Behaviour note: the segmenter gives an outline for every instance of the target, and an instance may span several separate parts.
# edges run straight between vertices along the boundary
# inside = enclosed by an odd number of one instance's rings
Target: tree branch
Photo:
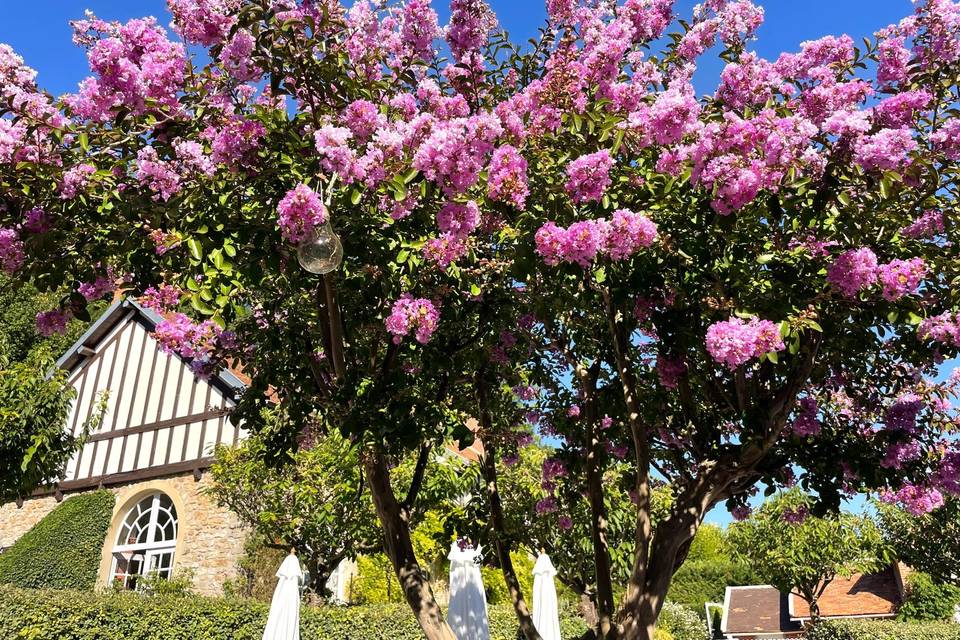
[[[426,443],[421,445],[413,477],[407,494],[401,505],[401,509],[409,515],[412,510],[423,483],[424,478],[427,465],[429,461],[429,456],[432,449],[432,444]]]

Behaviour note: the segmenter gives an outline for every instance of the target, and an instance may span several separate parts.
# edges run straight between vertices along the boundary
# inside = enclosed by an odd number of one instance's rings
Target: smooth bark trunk
[[[408,518],[406,513],[397,500],[391,486],[388,468],[385,459],[378,453],[370,453],[364,463],[368,482],[384,535],[384,549],[392,564],[402,590],[427,640],[457,640],[445,619],[433,593],[426,575],[418,563],[411,543]]]
[[[587,463],[587,486],[591,515],[591,533],[594,551],[594,558],[597,586],[597,595],[598,637],[603,640],[617,638],[617,630],[613,620],[614,606],[611,571],[611,565],[607,535],[607,511],[604,503],[602,470],[600,466],[600,443],[595,431],[591,429],[591,441]]]
[[[510,555],[510,544],[506,534],[502,504],[498,489],[496,462],[496,449],[493,443],[487,442],[485,446],[485,455],[481,463],[488,496],[494,544],[501,569],[521,631],[526,640],[541,640],[541,636],[535,627],[531,613],[524,598]]]

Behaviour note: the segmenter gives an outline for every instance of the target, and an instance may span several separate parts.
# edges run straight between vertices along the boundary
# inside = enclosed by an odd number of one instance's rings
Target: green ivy
[[[251,600],[159,596],[149,597],[131,593],[94,594],[87,592],[19,589],[0,585],[0,637],[29,639],[88,640],[249,640],[261,640],[269,606],[263,603]],[[340,607],[304,607],[301,612],[301,637],[306,640],[420,640],[422,635],[406,604],[389,604],[376,606]],[[511,606],[490,607],[491,640],[516,640],[517,624]],[[586,633],[586,625],[578,618],[565,616],[560,620],[563,637],[578,637]]]
[[[828,621],[817,626],[807,634],[807,640],[960,640],[960,625],[945,623],[915,623],[880,621]]]
[[[960,588],[950,584],[939,583],[925,573],[912,573],[908,579],[907,597],[898,612],[898,619],[908,621],[927,621],[948,620],[952,618],[956,606],[960,601]]]
[[[69,498],[49,513],[0,556],[0,583],[29,588],[44,588],[92,590],[96,583],[104,540],[110,521],[115,499],[109,491],[102,490]]]

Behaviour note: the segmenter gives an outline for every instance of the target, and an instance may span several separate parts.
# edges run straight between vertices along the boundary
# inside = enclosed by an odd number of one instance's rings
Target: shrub
[[[668,601],[664,605],[658,620],[658,628],[668,632],[670,637],[674,640],[708,640],[708,631],[705,623],[694,611],[683,605]]]
[[[882,621],[827,621],[818,625],[807,634],[807,640],[960,640],[960,625],[944,623],[917,623]]]
[[[667,596],[669,600],[685,605],[702,617],[705,613],[705,603],[710,602],[722,602],[726,586],[736,586],[754,584],[760,584],[752,568],[743,562],[721,559],[693,561],[686,561],[674,576]]]
[[[357,572],[351,579],[349,590],[349,599],[354,603],[360,605],[374,605],[403,602],[403,593],[389,559],[383,554],[376,554],[357,558]]]
[[[26,588],[44,588],[92,590],[96,583],[104,540],[110,521],[115,499],[109,491],[102,490],[72,497],[60,504],[18,540],[0,556],[0,582]]]
[[[245,542],[243,554],[237,562],[238,573],[236,577],[224,581],[223,593],[229,597],[246,598],[252,598],[266,602],[270,602],[277,583],[276,571],[287,555],[286,550],[266,546],[263,539],[256,535],[250,535]]]
[[[960,590],[955,586],[936,582],[928,575],[924,573],[914,573],[909,576],[908,583],[907,596],[898,613],[899,620],[925,621],[949,620],[953,615],[956,606],[960,600]]]
[[[195,596],[187,598],[164,596],[149,597],[133,593],[94,594],[86,592],[26,590],[3,586],[0,590],[0,635],[7,638],[79,640],[126,640],[133,638],[146,640],[260,640],[269,608],[265,603],[248,600],[213,599]],[[400,603],[370,607],[303,607],[301,618],[301,637],[305,640],[420,640],[422,635],[408,607]],[[511,606],[497,606],[490,609],[491,640],[516,640],[517,626]],[[561,630],[564,638],[578,637],[586,632],[586,627],[580,619],[564,615],[561,620]]]

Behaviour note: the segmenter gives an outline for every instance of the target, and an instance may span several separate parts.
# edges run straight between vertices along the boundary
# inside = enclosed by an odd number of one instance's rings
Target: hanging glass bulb
[[[297,250],[297,259],[302,268],[311,273],[318,274],[325,274],[335,270],[341,265],[343,258],[343,249],[339,238],[332,228],[328,219],[325,223],[314,230],[313,234],[298,245]]]

